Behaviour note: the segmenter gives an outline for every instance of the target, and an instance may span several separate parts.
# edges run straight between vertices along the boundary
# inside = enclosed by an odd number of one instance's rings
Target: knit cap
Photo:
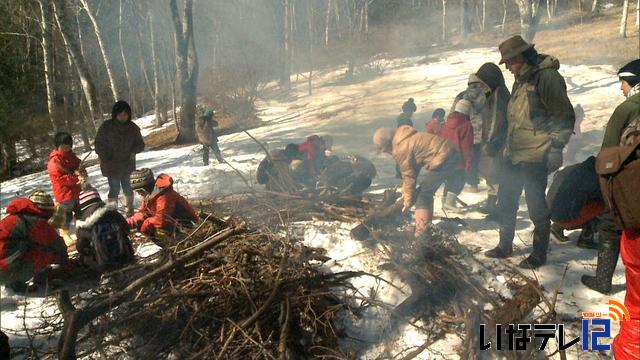
[[[619,70],[617,75],[621,79],[626,81],[629,85],[633,87],[640,83],[640,59],[632,61],[625,65]]]
[[[84,211],[88,208],[93,205],[102,203],[101,198],[97,190],[89,186],[87,189],[81,191],[79,195],[79,205],[80,211]]]
[[[409,98],[406,102],[403,103],[402,107],[402,111],[405,113],[413,113],[417,110],[417,106],[416,106],[413,98]]]
[[[133,171],[130,177],[131,185],[133,190],[144,188],[149,185],[154,183],[155,179],[152,170],[148,168],[144,168]]]
[[[29,198],[36,206],[39,209],[46,212],[51,213],[54,211],[54,203],[52,197],[47,193],[41,190],[35,190],[30,196]]]
[[[471,107],[472,106],[471,102],[465,99],[462,99],[457,102],[455,106],[454,111],[467,115],[471,114],[470,113]]]

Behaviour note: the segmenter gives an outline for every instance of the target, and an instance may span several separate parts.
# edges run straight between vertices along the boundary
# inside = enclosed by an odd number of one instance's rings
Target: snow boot
[[[125,197],[126,201],[125,210],[126,217],[132,217],[135,211],[134,206],[134,197],[132,196],[127,196]]]
[[[414,238],[420,241],[424,240],[428,240],[430,233],[429,229],[431,221],[432,214],[430,210],[426,209],[416,209],[414,213],[415,227]]]
[[[587,223],[583,228],[580,235],[576,246],[581,248],[588,249],[599,249],[599,234],[597,230],[597,220],[593,220]]]
[[[569,237],[564,235],[564,229],[563,229],[559,227],[554,224],[551,225],[550,236],[551,240],[559,244],[562,244],[566,243],[570,241]]]
[[[618,260],[619,250],[615,249],[605,249],[598,251],[598,256],[597,267],[595,276],[588,275],[584,275],[581,277],[581,281],[584,285],[593,290],[605,294],[610,294],[612,287],[612,280]]]
[[[513,250],[512,245],[512,241],[501,235],[500,240],[498,246],[492,249],[485,252],[485,256],[491,258],[507,258],[512,256]]]
[[[519,267],[525,269],[536,269],[545,264],[546,262],[546,255],[537,254],[534,252],[530,255],[524,260],[519,263]]]
[[[457,206],[457,196],[456,194],[451,192],[447,192],[445,196],[445,198],[442,205],[442,209],[446,211],[458,211],[459,209]]]
[[[72,251],[76,250],[76,240],[75,240],[71,237],[70,232],[68,229],[59,229],[59,233],[60,235],[63,239],[67,247],[68,251]]]

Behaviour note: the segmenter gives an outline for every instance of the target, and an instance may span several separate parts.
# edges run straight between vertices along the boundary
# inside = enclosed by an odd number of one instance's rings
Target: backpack
[[[631,230],[640,229],[640,136],[640,116],[629,123],[621,138],[620,146],[602,149],[598,155],[596,162],[596,170],[600,177],[600,186],[607,205],[613,213],[616,219],[624,229]]]
[[[91,228],[91,237],[90,246],[94,255],[96,264],[98,268],[104,271],[130,263],[134,258],[133,251],[130,240],[126,234],[122,229],[121,224],[114,222],[98,222]]]
[[[256,174],[257,179],[258,183],[263,185],[268,183],[269,179],[269,173],[273,167],[273,163],[268,159],[264,159],[259,165]]]

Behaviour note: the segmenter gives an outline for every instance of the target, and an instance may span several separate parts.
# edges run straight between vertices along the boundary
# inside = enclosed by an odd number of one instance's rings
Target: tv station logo
[[[631,319],[628,309],[623,304],[616,300],[608,300],[609,312],[582,311],[581,324],[581,337],[566,339],[565,324],[546,323],[542,324],[496,324],[495,333],[495,341],[487,341],[486,330],[486,324],[480,324],[480,351],[491,349],[495,345],[495,350],[526,351],[535,339],[539,339],[539,350],[544,351],[551,340],[555,340],[559,350],[565,350],[580,343],[582,350],[606,351],[611,350],[611,345],[602,343],[599,339],[611,339],[611,321],[626,321]]]

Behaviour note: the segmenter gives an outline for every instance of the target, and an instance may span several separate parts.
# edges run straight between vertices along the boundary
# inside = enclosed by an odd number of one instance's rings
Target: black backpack
[[[125,265],[133,261],[134,255],[130,239],[119,223],[115,222],[98,222],[91,228],[91,239],[90,244],[95,260],[96,264],[102,271],[109,270]]]

